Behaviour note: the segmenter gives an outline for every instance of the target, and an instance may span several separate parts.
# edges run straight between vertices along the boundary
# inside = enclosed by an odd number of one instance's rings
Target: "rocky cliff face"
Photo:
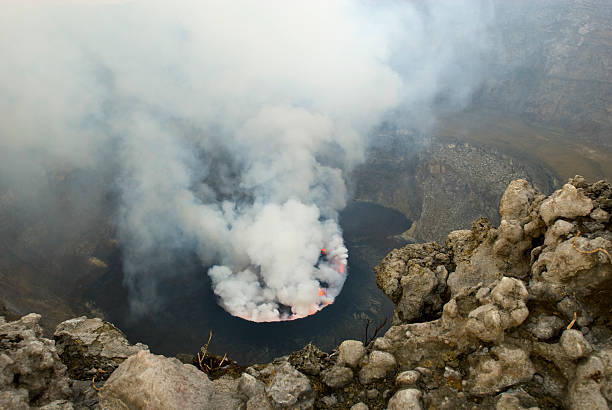
[[[389,129],[376,136],[377,145],[372,147],[367,162],[354,173],[356,199],[375,203],[398,210],[414,222],[412,227],[404,236],[411,241],[436,241],[443,243],[448,232],[455,229],[470,226],[472,220],[484,215],[495,224],[499,222],[497,206],[506,186],[513,179],[526,178],[541,192],[550,192],[557,183],[557,178],[554,172],[529,159],[510,155],[491,148],[475,145],[452,138],[424,138],[401,130]]]
[[[9,184],[0,177],[0,289],[0,315],[15,319],[31,311],[45,312],[40,322],[45,331],[52,329],[61,321],[91,311],[93,306],[86,307],[82,297],[85,290],[110,268],[107,263],[118,250],[118,243],[114,239],[112,211],[115,207],[107,187],[112,184],[108,176],[96,175],[93,171],[73,169],[46,173],[41,171],[37,176],[37,184],[44,186],[34,199],[27,189],[30,183],[26,178],[20,184]]]
[[[476,106],[497,109],[503,112],[515,113],[536,123],[559,127],[581,139],[611,148],[612,142],[609,137],[612,131],[612,30],[612,3],[606,0],[549,0],[537,1],[519,0],[508,2],[496,1],[497,26],[496,37],[490,40],[499,47],[499,58],[491,69],[492,73],[476,99]]]
[[[270,363],[243,368],[226,359],[207,355],[205,347],[189,364],[147,352],[146,346],[130,346],[118,329],[97,319],[78,318],[59,324],[53,341],[42,338],[37,315],[29,315],[11,323],[0,322],[0,408],[130,408],[177,409],[182,408],[221,409],[383,409],[462,408],[513,409],[533,408],[608,409],[612,402],[612,186],[603,181],[588,185],[578,176],[548,197],[535,190],[526,180],[511,181],[500,201],[501,222],[496,229],[485,217],[474,221],[472,229],[450,232],[444,246],[436,243],[412,244],[388,254],[376,269],[377,284],[396,304],[392,327],[382,336],[365,342],[346,340],[330,353],[322,352],[312,345]]]

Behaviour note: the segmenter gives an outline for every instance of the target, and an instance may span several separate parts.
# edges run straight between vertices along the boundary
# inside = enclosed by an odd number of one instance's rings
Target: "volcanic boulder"
[[[42,406],[57,402],[57,404],[70,397],[71,393],[65,365],[60,360],[53,341],[42,337],[42,330],[39,325],[40,315],[31,313],[16,321],[5,323],[4,318],[0,318],[0,392],[0,408],[29,408],[29,406]]]
[[[359,373],[359,379],[361,383],[365,385],[388,376],[394,372],[397,366],[397,362],[394,356],[391,353],[375,350],[370,353],[367,359],[365,366],[363,366]]]
[[[540,214],[542,218],[547,225],[559,218],[575,218],[581,216],[585,216],[589,214],[593,208],[593,204],[590,198],[587,197],[574,186],[570,184],[565,184],[561,190],[558,190],[541,204],[540,209]]]
[[[315,393],[308,378],[298,371],[286,361],[276,364],[272,364],[262,371],[262,375],[269,379],[266,389],[266,393],[268,398],[273,405],[278,408],[305,409],[312,408],[315,398]]]
[[[399,391],[393,395],[393,397],[389,400],[388,407],[389,410],[420,410],[423,408],[421,404],[421,398],[422,394],[419,390],[415,389],[405,389]]]
[[[335,389],[343,387],[351,382],[353,378],[353,372],[350,368],[339,366],[335,366],[323,372],[322,376],[322,380],[329,388]]]
[[[351,340],[345,340],[339,345],[338,349],[339,353],[338,364],[345,364],[353,368],[357,366],[362,358],[366,354],[366,350],[361,341]]]
[[[62,322],[56,328],[54,337],[57,350],[63,362],[67,365],[70,376],[76,379],[91,379],[95,374],[99,376],[109,375],[121,363],[130,356],[142,350],[148,350],[148,346],[138,343],[132,346],[122,332],[110,323],[97,318],[89,319],[83,316]],[[104,372],[97,372],[101,368]]]
[[[100,404],[102,408],[136,408],[159,409],[234,409],[239,408],[244,405],[239,398],[230,393],[219,391],[206,375],[191,365],[182,363],[176,359],[152,354],[147,351],[143,350],[124,361],[112,374],[100,391]]]

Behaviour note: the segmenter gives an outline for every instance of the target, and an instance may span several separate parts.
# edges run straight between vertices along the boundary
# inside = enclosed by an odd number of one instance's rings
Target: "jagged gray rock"
[[[65,365],[60,360],[53,341],[42,337],[42,330],[39,325],[40,315],[31,313],[16,321],[0,324],[0,390],[5,393],[0,399],[2,403],[7,403],[7,408],[27,406],[42,406],[58,400],[68,399],[71,394]]]
[[[222,409],[233,409],[244,407],[239,399],[231,394],[216,392],[212,381],[202,372],[191,365],[182,363],[176,359],[152,354],[147,351],[142,350],[126,359],[112,374],[101,389],[99,394],[101,407],[112,409],[143,408],[152,409],[207,409],[211,408]]]
[[[568,395],[570,408],[574,410],[584,409],[603,410],[610,409],[606,400],[601,391],[602,376],[605,372],[603,360],[596,356],[592,356],[584,363],[579,365],[576,370],[576,375],[570,383]]]
[[[352,381],[353,377],[353,371],[349,368],[341,366],[335,366],[327,370],[322,373],[322,379],[323,383],[329,387],[335,389],[343,387]]]
[[[223,375],[213,381],[214,386],[211,401],[219,408],[224,409],[228,408],[243,409],[245,408],[245,398],[241,395],[239,390],[240,380],[230,375]]]
[[[480,306],[469,313],[468,320],[466,324],[466,330],[483,341],[494,341],[503,339],[503,330],[520,325],[527,317],[529,313],[525,303],[528,296],[528,292],[522,281],[513,278],[503,277],[490,293],[490,297],[481,297],[481,300],[489,300],[493,302]]]
[[[470,368],[470,374],[472,381],[472,386],[471,390],[474,394],[481,395],[494,394],[506,387],[531,380],[535,372],[535,368],[529,358],[528,353],[519,348],[502,345],[491,348],[491,354],[486,354],[480,359],[475,367]]]
[[[590,216],[594,221],[602,223],[607,223],[610,219],[610,213],[598,207],[591,212]]]
[[[273,410],[273,408],[265,393],[261,393],[254,396],[249,399],[246,406],[246,410]]]
[[[612,402],[612,346],[607,346],[597,353],[597,355],[602,361],[604,368],[604,372],[601,379],[601,394],[609,401],[607,402]]]
[[[502,221],[507,220],[519,220],[528,216],[529,206],[537,194],[526,179],[520,179],[511,181],[501,198],[500,203],[499,210]]]
[[[443,251],[442,247],[436,243],[426,243],[424,244],[411,244],[393,251],[387,255],[375,269],[377,283],[381,290],[396,303],[395,311],[392,323],[397,324],[407,321],[414,320],[424,315],[429,316],[440,314],[443,303],[442,296],[446,290],[446,281],[450,259],[449,255]]]
[[[389,401],[388,406],[388,410],[422,410],[421,398],[422,394],[420,390],[414,389],[403,389],[395,393]]]
[[[67,400],[57,400],[45,405],[37,408],[40,410],[74,410],[74,408],[73,403]]]
[[[589,214],[593,208],[593,204],[591,199],[587,197],[574,186],[570,184],[565,184],[562,189],[556,191],[540,205],[540,214],[542,218],[547,225],[559,218],[575,218],[579,216],[584,216]]]
[[[531,322],[526,326],[526,330],[530,332],[533,336],[540,340],[546,340],[550,339],[558,334],[560,330],[566,326],[565,322],[560,318],[556,316],[552,315],[541,315],[535,318],[535,322]]]
[[[497,401],[495,409],[498,410],[539,410],[539,407],[536,406],[537,402],[535,399],[523,391],[513,391],[507,392],[500,394],[498,401]]]
[[[451,292],[451,296],[456,296],[466,289],[480,284],[487,285],[498,279],[502,276],[494,250],[492,240],[495,234],[495,230],[491,227],[489,222],[483,218],[474,222],[471,231],[459,231],[451,232],[447,239],[447,247],[453,249],[453,254],[456,265],[455,270],[450,272],[447,281],[447,285]]]
[[[253,397],[261,394],[265,392],[265,384],[254,377],[247,373],[243,373],[239,379],[239,391],[243,394],[249,399]]]
[[[586,356],[592,351],[592,347],[590,345],[585,339],[582,333],[574,329],[565,330],[561,336],[559,343],[569,358],[575,360]]]
[[[90,379],[97,373],[97,369],[104,369],[105,374],[109,374],[122,362],[130,356],[142,350],[148,350],[148,346],[138,343],[134,345],[130,344],[123,333],[113,325],[98,318],[88,318],[84,316],[62,322],[55,329],[54,337],[57,350],[63,362],[67,365],[70,376],[76,379]]]
[[[309,375],[317,375],[321,372],[322,365],[321,360],[328,355],[324,353],[311,343],[309,343],[302,349],[300,351],[294,352],[289,356],[289,362],[299,371]]]
[[[466,326],[466,330],[481,340],[490,342],[503,339],[503,334],[502,319],[498,308],[490,303],[477,308],[470,312]]]
[[[366,350],[361,341],[351,340],[345,340],[339,345],[338,350],[339,351],[338,364],[341,365],[345,364],[351,367],[355,368],[359,363],[366,353]]]
[[[327,408],[331,407],[337,403],[337,399],[336,398],[334,395],[329,395],[331,396],[324,396],[321,400],[321,401]]]
[[[546,232],[544,243],[545,246],[550,246],[557,245],[561,238],[567,235],[574,230],[574,225],[570,222],[561,219],[554,222],[554,223]]]
[[[442,397],[449,397],[448,403],[461,403],[462,398],[441,392],[436,381],[443,377],[450,383],[458,383],[468,395],[481,396],[486,406],[515,405],[517,396],[523,408],[537,407],[533,399],[548,406],[551,401],[560,406],[569,402],[568,380],[576,380],[578,367],[595,357],[608,364],[606,345],[612,336],[609,326],[612,275],[612,262],[608,255],[612,249],[612,233],[606,219],[612,208],[612,187],[604,181],[589,185],[579,176],[547,199],[523,181],[511,184],[502,200],[502,223],[496,230],[485,220],[475,221],[471,229],[452,232],[447,238],[446,247],[435,251],[449,255],[447,286],[451,297],[443,306],[441,318],[425,323],[409,323],[415,316],[409,315],[394,318],[393,326],[381,337],[374,341],[374,348],[394,354],[401,368],[412,368],[428,362],[422,383],[429,385],[424,399],[439,406]],[[401,284],[409,276],[410,266],[423,266],[424,255],[397,251],[384,260],[377,276],[389,272]],[[492,395],[509,387],[520,387],[528,384],[537,399],[509,391],[503,400],[492,401]],[[612,372],[605,364],[598,387],[602,397],[612,396],[609,376]],[[572,390],[577,403],[588,397],[582,392],[596,388],[585,379]],[[558,343],[551,343],[570,322],[574,328],[564,331]],[[392,295],[399,304],[406,290],[400,287],[399,294]],[[457,359],[458,354],[468,358],[468,368]],[[459,377],[446,378],[449,368]],[[402,266],[399,274],[388,267]],[[378,283],[386,283],[385,277],[377,277]],[[481,340],[493,345],[483,348]],[[554,370],[541,363],[553,363]],[[596,394],[591,400],[602,401]],[[444,375],[435,369],[445,368]]]
[[[17,389],[8,390],[0,392],[0,409],[26,410],[30,410],[29,402],[29,398],[28,391],[23,388]]]
[[[400,281],[402,288],[402,295],[396,307],[396,313],[399,317],[399,321],[410,321],[421,317],[423,307],[432,292],[438,284],[438,280],[435,273],[428,268],[418,265],[411,265],[408,269],[407,275],[403,276]],[[442,307],[440,302],[436,310]]]
[[[593,239],[589,239],[584,237],[579,237],[566,240],[562,242],[554,248],[547,248],[540,256],[533,266],[532,273],[536,275],[542,274],[545,280],[552,282],[565,282],[574,278],[588,277],[591,282],[595,280],[598,282],[606,280],[608,271],[606,267],[601,265],[609,264],[610,262],[603,253],[583,253],[576,251],[576,248],[589,250],[599,248],[607,249],[612,248],[612,242],[604,237],[597,237]],[[602,267],[606,269],[600,272],[596,272],[594,268],[601,270]]]
[[[491,300],[502,309],[501,311],[502,325],[506,328],[516,326],[522,323],[528,315],[529,312],[525,303],[528,297],[528,293],[526,288],[522,281],[514,278],[503,277],[491,292]]]
[[[408,370],[410,371],[405,371],[400,373],[396,378],[396,384],[399,386],[407,386],[416,384],[420,376],[419,372],[412,370]]]
[[[308,378],[298,371],[286,361],[279,364],[274,364],[269,366],[266,370],[266,374],[273,374],[266,390],[267,395],[273,405],[278,408],[305,409],[309,409],[313,407],[315,396],[312,386]]]
[[[394,372],[397,366],[397,362],[394,356],[390,353],[376,350],[372,351],[368,357],[367,362],[362,368],[359,373],[359,379],[362,384],[368,384],[376,380],[384,378]]]

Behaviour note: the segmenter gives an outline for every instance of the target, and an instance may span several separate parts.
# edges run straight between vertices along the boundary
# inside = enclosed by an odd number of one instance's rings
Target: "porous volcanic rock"
[[[606,399],[602,393],[603,388],[609,391],[609,385],[603,387],[602,384],[609,382],[609,370],[606,372],[604,361],[596,355],[593,355],[585,362],[577,366],[575,377],[570,381],[568,397],[571,408],[576,409],[584,409],[605,410],[610,408],[610,401]]]
[[[570,184],[565,184],[561,190],[557,190],[540,205],[540,214],[543,220],[547,225],[559,218],[575,218],[580,216],[584,216],[589,214],[593,208],[592,200],[583,194],[574,186]]]
[[[536,195],[536,191],[531,186],[527,180],[523,179],[511,181],[501,197],[499,209],[501,220],[519,220],[528,216],[529,205],[532,203]]]
[[[375,350],[370,353],[367,359],[365,366],[359,371],[359,379],[362,384],[368,384],[378,379],[386,377],[394,372],[397,365],[397,361],[391,353]]]
[[[349,368],[341,366],[335,366],[330,369],[326,370],[322,375],[322,379],[323,383],[329,387],[335,389],[343,387],[352,381],[353,377],[353,371]]]
[[[445,296],[447,275],[450,268],[450,257],[439,244],[438,243],[412,244],[400,249],[396,249],[387,255],[375,269],[377,284],[390,299],[396,303],[396,308],[392,323],[400,323],[413,320],[425,315],[431,317],[440,314]]]
[[[273,363],[261,372],[264,377],[268,377],[268,382],[266,388],[266,393],[268,398],[274,407],[280,408],[303,409],[312,409],[315,398],[315,393],[308,378],[297,370],[287,361],[282,361],[279,363]]]
[[[422,393],[416,389],[403,389],[405,390],[400,390],[396,393],[393,396],[389,401],[388,406],[389,410],[422,410],[421,399]]]
[[[585,339],[582,332],[578,331],[574,329],[568,329],[563,332],[560,339],[559,343],[567,355],[570,359],[575,360],[586,356],[592,352],[592,348],[589,343]]]
[[[123,333],[113,325],[98,318],[89,319],[84,316],[62,322],[55,329],[54,337],[57,350],[63,362],[67,365],[70,376],[76,379],[90,379],[97,373],[99,378],[105,378],[128,357],[142,350],[148,350],[148,346],[138,343],[134,345],[130,344]],[[97,370],[102,368],[103,372]]]
[[[554,315],[540,315],[532,317],[535,319],[527,325],[525,329],[535,337],[540,340],[547,340],[557,336],[560,330],[564,328],[566,324],[562,319]]]
[[[506,387],[529,381],[535,373],[535,368],[529,358],[528,352],[526,352],[520,348],[504,345],[499,345],[490,349],[490,354],[483,354],[476,365],[470,369],[472,381],[471,391],[476,395],[494,394]]]
[[[580,177],[575,177],[548,198],[538,192],[525,180],[515,181],[507,188],[500,205],[501,223],[496,229],[485,219],[476,220],[470,229],[449,233],[445,245],[410,245],[390,253],[376,269],[377,283],[398,305],[392,328],[373,342],[372,349],[392,353],[402,371],[418,371],[421,375],[418,381],[424,407],[529,408],[533,407],[606,408],[612,404],[611,366],[612,334],[612,226],[608,217],[612,209],[612,187],[605,181],[588,184]],[[419,292],[420,298],[439,297],[445,302],[438,317],[431,320],[418,304],[401,308],[400,303],[412,297],[411,292]],[[436,287],[415,286],[415,291],[401,286],[417,271],[422,281],[439,266],[449,270],[445,283],[440,276]],[[447,255],[448,260],[443,262],[439,254]],[[439,293],[446,285],[447,293]]]
[[[510,391],[500,394],[495,409],[498,410],[539,410],[539,407],[537,407],[537,401],[531,396],[521,389]]]
[[[13,322],[6,323],[1,317],[0,326],[0,392],[0,408],[29,408],[29,406],[40,406],[47,405],[58,400],[65,400],[71,396],[71,392],[66,367],[61,361],[58,355],[53,341],[42,337],[42,330],[39,325],[40,315],[31,313]]]
[[[305,374],[310,375],[317,375],[320,373],[322,366],[322,361],[327,355],[311,343],[310,343],[302,349],[289,355],[289,361],[296,369]]]
[[[339,351],[338,364],[345,364],[351,367],[356,367],[366,353],[366,349],[361,341],[351,340],[345,340],[339,345],[338,350]]]
[[[260,394],[264,393],[265,389],[265,385],[260,381],[251,375],[247,373],[243,373],[239,379],[239,391],[243,394],[249,399]]]
[[[100,404],[101,408],[116,409],[141,408],[154,409],[208,409],[212,408],[221,409],[236,409],[244,406],[241,400],[230,393],[226,393],[215,390],[215,384],[202,372],[191,365],[182,363],[176,359],[152,354],[143,350],[125,360],[112,374],[100,391]]]
[[[415,385],[418,380],[420,376],[419,372],[412,370],[402,372],[397,376],[396,380],[396,384],[400,386],[402,386]]]

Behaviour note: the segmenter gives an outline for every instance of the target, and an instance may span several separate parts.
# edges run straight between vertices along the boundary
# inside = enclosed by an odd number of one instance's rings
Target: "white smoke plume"
[[[487,45],[484,39],[491,12],[484,2],[350,1],[346,0],[296,1],[277,0],[203,1],[5,1],[0,16],[0,80],[1,144],[9,152],[34,154],[41,162],[60,161],[79,167],[118,167],[115,183],[121,198],[117,224],[133,311],[151,310],[155,305],[160,280],[174,275],[151,268],[176,258],[180,250],[195,250],[208,271],[220,304],[231,314],[255,321],[273,321],[299,318],[313,313],[334,301],[346,278],[347,252],[337,220],[347,198],[346,178],[351,169],[363,159],[367,133],[394,109],[426,118],[436,97],[463,104],[478,81],[478,63]]]

